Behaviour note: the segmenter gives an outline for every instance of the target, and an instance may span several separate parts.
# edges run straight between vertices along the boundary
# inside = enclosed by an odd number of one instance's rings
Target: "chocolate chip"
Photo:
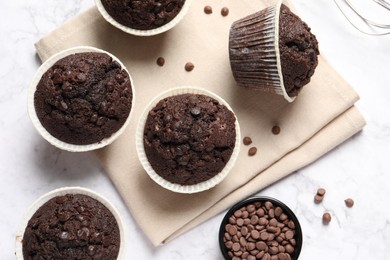
[[[211,14],[212,12],[212,7],[208,5],[204,7],[204,12],[207,14]]]
[[[172,119],[172,115],[168,114],[166,115],[165,115],[163,119],[164,123],[169,123]]]
[[[347,207],[351,208],[351,206],[352,208],[354,204],[354,200],[350,198],[349,198],[344,201]]]
[[[58,216],[58,220],[62,222],[67,222],[65,221],[69,220],[72,215],[70,212],[63,212],[62,214],[61,212]]]
[[[317,202],[317,204],[322,202],[324,197],[317,194],[314,196],[314,200],[316,204]]]
[[[119,73],[115,75],[115,78],[118,83],[121,84],[125,81],[125,79],[122,74],[119,74]]]
[[[77,80],[80,82],[85,82],[87,79],[87,77],[85,73],[78,73],[77,76]]]
[[[155,5],[154,9],[154,13],[157,14],[161,12],[162,10],[163,12],[163,8],[164,6],[162,4],[157,2]]]
[[[68,106],[65,101],[60,101],[60,109],[63,110],[63,111],[68,109]]]
[[[326,225],[330,223],[331,219],[331,217],[330,213],[326,212],[323,214],[322,220],[324,225],[325,224]]]
[[[255,147],[251,147],[248,151],[248,155],[250,156],[254,156],[257,152],[257,148]]]
[[[327,191],[323,188],[319,188],[317,191],[316,195],[314,197],[314,202],[317,203],[317,204],[322,202],[325,194],[326,192]]]
[[[244,145],[250,145],[252,143],[252,139],[251,138],[246,136],[246,137],[243,138],[243,141]]]
[[[190,111],[193,116],[198,116],[201,112],[200,108],[199,107],[195,107],[190,110]]]
[[[234,243],[232,247],[233,251],[237,252],[238,251],[239,251],[241,247],[239,243],[235,242],[237,243]]]
[[[281,130],[279,126],[276,125],[272,127],[272,132],[274,135],[278,135],[279,134]]]
[[[193,63],[189,62],[188,61],[185,65],[185,70],[189,72],[193,70],[195,66],[194,65]]]
[[[227,7],[223,7],[221,10],[221,15],[223,16],[227,16],[229,13],[229,9]]]
[[[317,191],[317,195],[322,196],[324,196],[326,192],[327,191],[323,188],[319,188]]]
[[[163,67],[165,63],[165,59],[162,57],[158,57],[156,61],[157,65],[162,67],[162,65]]]
[[[168,4],[165,10],[168,12],[172,12],[175,8],[176,7],[175,3],[172,2]]]
[[[55,198],[55,202],[58,204],[62,204],[68,200],[69,199],[65,196],[59,196]]]

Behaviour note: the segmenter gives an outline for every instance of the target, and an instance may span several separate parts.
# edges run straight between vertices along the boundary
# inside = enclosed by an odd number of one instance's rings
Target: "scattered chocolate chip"
[[[252,139],[249,137],[244,137],[243,141],[244,145],[250,145],[252,143]]]
[[[194,65],[193,63],[189,62],[188,61],[185,65],[185,70],[189,72],[193,70],[195,66]]]
[[[248,155],[250,156],[254,156],[257,152],[257,148],[255,147],[251,147],[248,151]]]
[[[212,12],[212,7],[208,5],[204,7],[204,12],[207,14],[211,14]]]
[[[319,188],[317,191],[317,195],[322,196],[324,196],[326,192],[327,191],[323,188]]]
[[[274,135],[278,135],[279,134],[281,130],[279,126],[275,125],[277,126],[273,126],[272,128],[272,132]]]
[[[229,13],[229,9],[227,7],[223,7],[221,10],[221,15],[223,16],[227,16]]]
[[[344,200],[346,201],[344,201],[347,207],[351,208],[351,206],[352,208],[354,204],[354,200],[350,198],[346,199]]]
[[[162,57],[158,57],[157,62],[156,60],[157,64],[157,65],[162,66],[164,66],[165,62],[165,59]]]
[[[323,188],[319,188],[318,190],[317,188],[317,192],[315,196],[314,197],[314,202],[317,203],[317,204],[322,202],[324,198],[324,196],[326,192],[327,191]]]
[[[325,224],[326,225],[330,223],[331,219],[331,217],[330,213],[326,212],[323,214],[322,220],[324,225]]]
[[[324,197],[317,194],[314,196],[314,200],[316,204],[317,202],[317,204],[322,202]]]

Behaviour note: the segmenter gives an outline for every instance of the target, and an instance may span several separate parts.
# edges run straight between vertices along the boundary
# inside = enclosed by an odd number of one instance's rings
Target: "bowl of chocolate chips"
[[[225,259],[230,259],[235,260],[242,259],[253,260],[257,259],[266,260],[294,260],[298,259],[302,245],[302,232],[300,224],[297,218],[291,209],[279,200],[269,197],[251,197],[236,204],[227,212],[222,221],[219,232],[219,242],[221,251]]]

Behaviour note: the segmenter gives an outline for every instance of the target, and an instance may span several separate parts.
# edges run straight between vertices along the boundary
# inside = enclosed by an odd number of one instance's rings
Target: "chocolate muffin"
[[[315,70],[318,63],[317,55],[319,55],[318,43],[307,24],[301,20],[298,16],[291,12],[290,9],[279,1],[276,6],[272,6],[243,18],[233,23],[230,30],[229,43],[229,52],[232,71],[235,79],[239,86],[262,90],[268,92],[284,95],[288,101],[292,101],[293,97],[297,96],[302,87],[308,83]]]
[[[236,140],[235,117],[233,113],[225,106],[220,104],[217,100],[208,96],[199,94],[181,94],[174,96],[168,97],[159,101],[155,107],[149,112],[145,123],[143,140],[145,153],[150,164],[154,171],[164,179],[172,183],[182,185],[192,185],[207,181],[222,171],[232,155]]]
[[[182,8],[186,0],[159,0],[161,1],[147,0],[140,1],[136,0],[101,0],[102,5],[106,11],[114,20],[123,25],[133,29],[144,30],[149,30],[158,28],[168,23],[175,18]]]
[[[120,233],[117,221],[113,215],[103,204],[88,196],[80,194],[67,194],[62,196],[58,196],[51,199],[39,208],[30,219],[24,232],[22,243],[23,251],[23,256],[25,260],[32,259],[116,259],[119,253],[120,241]]]
[[[37,116],[41,124],[51,135],[59,140],[69,144],[82,145],[97,143],[117,132],[125,123],[130,113],[133,95],[130,77],[117,61],[107,54],[98,52],[84,52],[70,55],[59,60],[44,73],[37,85],[34,97],[34,105]]]
[[[318,43],[315,36],[311,32],[311,30],[306,23],[301,20],[298,16],[291,12],[289,8],[282,3],[280,10],[279,37],[279,48],[284,86],[289,96],[297,96],[303,86],[310,82],[310,79],[314,72],[318,64],[318,60],[317,55],[319,55]]]

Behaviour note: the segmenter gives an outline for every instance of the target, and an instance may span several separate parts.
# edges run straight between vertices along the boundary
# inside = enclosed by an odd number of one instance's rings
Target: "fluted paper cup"
[[[192,185],[183,185],[171,182],[163,178],[158,174],[155,171],[152,167],[147,158],[144,146],[144,130],[149,112],[155,107],[158,102],[165,98],[185,94],[198,94],[208,96],[218,101],[222,105],[235,114],[227,102],[219,96],[211,92],[204,89],[192,87],[178,87],[165,91],[151,101],[144,111],[140,119],[136,133],[136,148],[139,159],[143,167],[152,180],[161,186],[171,191],[179,193],[195,193],[204,191],[210,189],[220,183],[229,173],[235,164],[239,153],[240,145],[240,128],[236,115],[235,118],[235,125],[236,137],[233,151],[229,160],[221,171],[213,177],[205,181]]]
[[[266,8],[260,11],[243,18],[233,23],[230,30],[229,41],[229,57],[233,75],[239,86],[260,90],[284,96],[287,101],[292,102],[295,98],[288,95],[284,85],[280,58],[279,45],[279,17],[281,4],[285,2],[280,0],[274,5]]]

